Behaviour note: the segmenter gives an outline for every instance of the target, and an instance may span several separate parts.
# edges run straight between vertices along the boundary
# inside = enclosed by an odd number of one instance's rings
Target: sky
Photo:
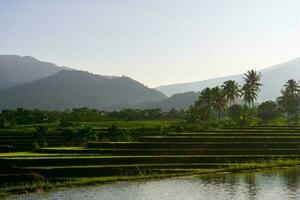
[[[174,83],[189,82],[242,73],[250,69],[262,69],[272,65],[281,63],[300,56],[300,0],[149,0],[4,0],[0,0],[0,54],[15,54],[25,56],[32,56],[40,60],[104,75],[123,75],[128,76],[151,87]]]

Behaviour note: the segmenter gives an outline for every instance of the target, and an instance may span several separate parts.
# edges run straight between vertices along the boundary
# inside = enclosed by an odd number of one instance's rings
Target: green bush
[[[64,144],[72,145],[74,139],[76,135],[76,132],[69,128],[64,128],[62,131],[62,135]]]
[[[61,128],[72,128],[78,125],[78,124],[72,121],[65,118],[62,118],[59,122],[58,127]]]
[[[160,129],[160,134],[162,135],[166,135],[168,132],[168,127],[164,126],[161,126]]]
[[[118,128],[116,124],[112,124],[107,130],[107,135],[103,138],[100,140],[104,140],[102,139],[106,138],[111,141],[132,141],[134,140],[136,136],[136,132],[135,129],[131,128]]]
[[[238,127],[238,124],[233,119],[229,118],[224,118],[220,124],[220,128],[234,128]]]
[[[82,125],[79,129],[75,134],[75,135],[73,139],[73,143],[78,144],[83,144],[89,141],[97,141],[98,139],[98,138],[94,131],[90,126],[86,125]]]
[[[183,124],[173,124],[169,126],[169,130],[172,131],[179,133],[186,131],[185,130],[185,128]]]
[[[34,146],[35,148],[42,147],[46,147],[47,145],[47,136],[48,128],[44,126],[37,126],[35,129],[35,131],[33,135],[34,141]]]

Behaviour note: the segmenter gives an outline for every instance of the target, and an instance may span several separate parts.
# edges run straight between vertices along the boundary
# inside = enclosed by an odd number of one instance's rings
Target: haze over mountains
[[[0,89],[9,87],[26,83],[50,76],[64,69],[69,69],[65,67],[60,67],[48,62],[43,62],[29,56],[23,56],[23,57],[16,55],[0,55]]]
[[[262,81],[263,86],[259,95],[258,100],[260,102],[268,100],[274,100],[280,95],[280,91],[282,87],[287,81],[287,80],[292,78],[296,80],[300,80],[300,58],[296,58],[296,59],[283,63],[266,68],[261,70],[262,76],[261,83]],[[224,81],[229,80],[234,80],[238,81],[241,86],[243,82],[241,78],[243,74],[237,75],[217,78],[194,82],[177,84],[168,85],[157,87],[158,90],[162,92],[168,96],[170,96],[177,93],[181,93],[191,91],[200,91],[206,87],[213,87],[219,85],[221,85]]]
[[[20,107],[33,109],[35,108],[51,110],[59,110],[70,109],[76,107],[87,107],[110,111],[125,108],[137,108],[142,109],[161,108],[164,112],[173,108],[180,109],[186,109],[199,97],[199,92],[206,87],[213,87],[221,84],[227,80],[236,80],[242,85],[242,74],[238,75],[206,80],[197,82],[170,85],[158,87],[157,90],[149,88],[138,82],[128,77],[106,76],[98,75],[65,67],[60,67],[54,64],[40,61],[32,57],[27,56],[23,57],[19,56],[14,56],[4,55],[0,57],[0,110]],[[280,90],[285,82],[291,78],[300,80],[300,57],[293,60],[261,70],[262,74],[262,82],[264,85],[261,90],[258,101],[273,100],[280,95]],[[173,96],[168,98],[165,94]]]
[[[0,72],[4,71],[12,77],[15,72],[20,71],[24,71],[25,76],[20,82],[14,81],[6,83],[7,78],[2,80],[6,84],[6,88],[0,90],[0,109],[7,109],[20,107],[33,109],[35,108],[51,110],[59,110],[70,109],[76,107],[85,107],[94,108],[102,110],[115,110],[127,107],[131,107],[136,104],[139,104],[146,101],[158,101],[168,98],[163,94],[155,89],[151,89],[134,80],[127,77],[109,77],[97,75],[87,72],[62,68],[53,64],[41,62],[39,66],[37,60],[32,61],[33,66],[30,65],[27,57],[6,56],[5,60],[11,60],[0,65]],[[19,72],[16,77],[22,76]],[[26,74],[34,73],[30,76]],[[13,80],[18,80],[14,76]]]
[[[182,110],[180,109],[186,110],[197,100],[200,94],[200,92],[195,92],[191,91],[193,92],[188,92],[175,94],[170,97],[160,101],[154,101],[146,102],[136,105],[135,108],[142,109],[149,109],[160,108],[161,110],[166,112],[174,108],[178,110]]]

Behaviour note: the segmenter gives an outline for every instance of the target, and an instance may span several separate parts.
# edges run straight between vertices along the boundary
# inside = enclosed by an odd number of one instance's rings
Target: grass
[[[112,124],[116,124],[119,128],[150,128],[164,126],[168,126],[173,124],[177,124],[181,121],[177,120],[135,120],[129,121],[115,120],[110,120],[112,121],[91,122],[79,122],[80,124],[84,124],[89,125],[95,128],[107,128],[111,126]],[[56,123],[46,123],[42,124],[35,124],[21,125],[17,125],[16,128],[17,130],[32,129],[33,129],[37,126],[45,126],[49,128],[55,128],[60,124]]]
[[[190,164],[184,163],[169,163],[165,164],[161,163],[163,164],[133,164],[119,165],[121,164],[113,165],[91,165],[73,166],[57,166],[31,167],[27,167],[24,169],[54,169],[61,168],[65,169],[74,168],[92,168],[111,167],[121,168],[126,167],[137,167],[141,168],[146,167],[178,167],[182,166],[199,167],[208,165],[213,166],[220,166],[220,163],[188,163]],[[225,166],[230,165],[230,163],[222,163],[221,166]]]
[[[173,149],[189,149],[193,148],[210,149],[229,149],[227,148],[238,149],[244,148],[251,149],[273,149],[277,148],[282,149],[295,149],[299,148],[300,142],[291,141],[289,142],[270,142],[262,141],[246,142],[248,141],[240,142],[193,142],[195,141],[187,142],[176,142],[110,142],[94,143],[90,143],[86,146],[89,148],[102,148],[129,149],[160,149],[164,148]]]
[[[3,156],[3,160],[32,160],[53,159],[104,159],[113,159],[134,158],[141,158],[139,159],[146,158],[212,158],[216,157],[220,158],[224,157],[225,158],[233,157],[237,158],[242,157],[251,157],[255,158],[266,157],[285,157],[283,156],[290,157],[300,157],[300,155],[299,154],[283,155],[275,155],[277,154],[271,155],[265,154],[255,155],[225,155],[221,154],[215,155],[129,155],[131,156],[125,155],[93,155],[93,154],[86,156],[82,156],[81,154],[73,156],[67,156],[64,154],[60,154],[57,156],[50,156],[53,154],[46,154],[38,155],[37,153],[33,153],[32,152],[33,156],[15,156],[11,155]],[[6,154],[10,154],[11,153],[6,153]],[[25,154],[20,154],[23,155]]]

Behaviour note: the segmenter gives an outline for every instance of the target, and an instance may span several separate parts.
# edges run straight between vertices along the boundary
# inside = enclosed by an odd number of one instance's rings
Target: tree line
[[[241,87],[236,81],[232,80],[225,81],[222,85],[211,88],[208,87],[202,90],[198,99],[189,109],[186,114],[185,121],[188,124],[195,127],[204,126],[216,121],[216,117],[219,125],[253,125],[267,124],[274,119],[284,121],[283,118],[286,118],[286,123],[291,124],[298,124],[298,114],[300,102],[299,93],[300,89],[299,82],[293,79],[288,80],[281,90],[281,95],[274,101],[266,101],[257,106],[255,104],[262,87],[261,80],[262,74],[254,70],[250,70],[245,73],[241,79],[245,82]]]
[[[94,122],[120,120],[130,121],[131,120],[149,120],[172,119],[178,119],[184,122],[183,125],[191,128],[199,128],[212,125],[217,126],[237,126],[260,125],[281,125],[298,124],[299,118],[299,110],[300,102],[299,93],[300,89],[299,82],[293,79],[288,80],[281,90],[281,95],[274,101],[267,101],[260,104],[256,102],[262,86],[261,80],[262,74],[254,70],[249,70],[242,76],[243,85],[239,85],[237,81],[231,80],[225,81],[222,85],[211,88],[208,87],[202,90],[198,98],[195,102],[187,111],[172,109],[167,112],[162,112],[161,109],[149,109],[145,110],[135,109],[123,109],[119,111],[108,112],[95,109],[83,108],[75,108],[71,110],[61,111],[48,111],[36,109],[32,110],[20,108],[8,110],[2,110],[0,114],[0,128],[7,128],[16,125],[34,124],[80,122]]]
[[[100,111],[96,109],[82,108],[75,108],[71,110],[61,111],[48,111],[36,109],[30,109],[16,108],[18,109],[2,110],[0,114],[0,128],[7,128],[12,127],[16,125],[37,124],[55,123],[82,122],[92,122],[111,121],[122,120],[126,121],[135,120],[148,120],[171,119],[181,119],[185,114],[184,110],[179,111],[172,109],[167,112],[162,112],[161,109],[149,109],[145,110],[133,109],[123,109],[119,111],[108,112],[104,111]]]

